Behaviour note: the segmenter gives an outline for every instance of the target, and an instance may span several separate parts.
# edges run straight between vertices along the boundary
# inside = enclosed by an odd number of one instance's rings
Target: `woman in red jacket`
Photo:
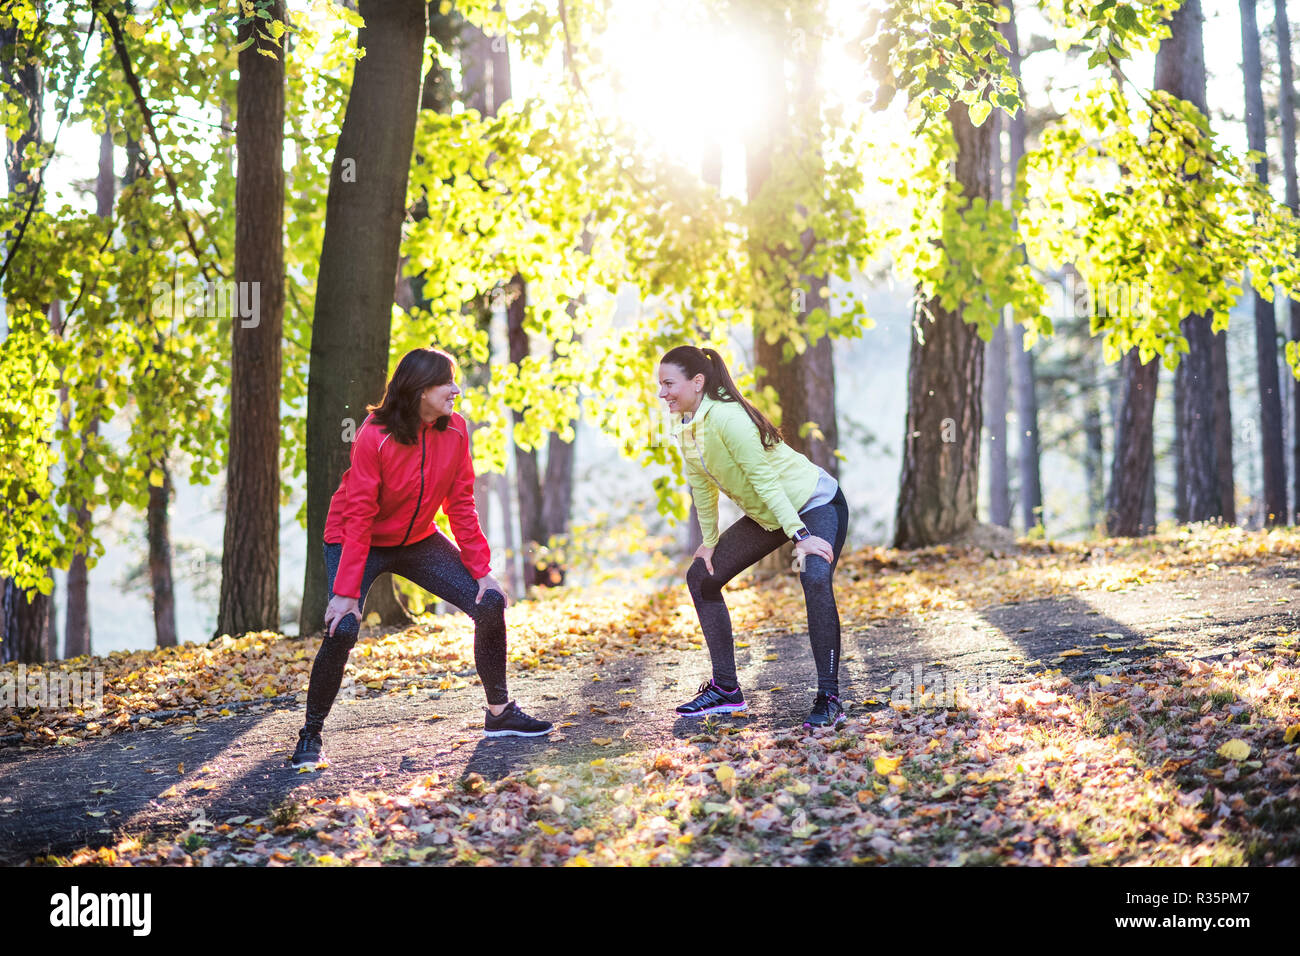
[[[505,593],[490,572],[490,550],[478,521],[473,495],[474,479],[467,425],[453,409],[459,390],[455,382],[456,365],[450,356],[436,348],[419,348],[402,357],[379,405],[368,406],[369,416],[355,436],[350,463],[330,504],[323,540],[331,598],[324,617],[328,633],[316,657],[308,689],[306,721],[289,764],[298,768],[322,762],[321,728],[339,689],[349,651],[356,643],[365,596],[374,579],[386,572],[396,573],[467,612],[475,622],[474,658],[487,698],[484,733],[489,736],[539,736],[551,732],[552,724],[528,716],[507,696],[506,679]],[[439,531],[434,518],[440,506],[449,519],[456,546]]]

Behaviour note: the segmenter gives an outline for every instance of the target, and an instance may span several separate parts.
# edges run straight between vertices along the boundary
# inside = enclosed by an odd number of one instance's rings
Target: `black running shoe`
[[[677,713],[686,716],[702,716],[715,713],[727,713],[747,710],[747,705],[739,688],[727,693],[710,679],[701,684],[698,695],[694,699],[675,708]]]
[[[484,735],[489,737],[504,736],[541,736],[549,733],[553,728],[552,723],[534,718],[524,712],[515,701],[510,701],[502,713],[494,716],[489,709],[485,708]]]
[[[804,728],[810,729],[814,727],[837,726],[846,721],[847,717],[838,697],[819,692],[816,696],[812,711],[808,719],[803,724]]]
[[[303,728],[299,733],[299,738],[294,754],[286,761],[287,765],[294,768],[311,767],[317,767],[326,763],[322,751],[323,743],[319,732]]]

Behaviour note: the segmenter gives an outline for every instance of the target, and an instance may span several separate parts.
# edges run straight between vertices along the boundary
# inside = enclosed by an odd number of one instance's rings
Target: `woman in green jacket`
[[[664,356],[659,367],[660,397],[679,421],[673,430],[679,437],[703,538],[686,577],[711,657],[713,674],[694,699],[675,708],[680,715],[695,716],[744,710],[747,706],[736,675],[732,626],[721,590],[732,578],[791,539],[803,565],[800,575],[806,601],[810,638],[818,676],[818,692],[805,727],[834,726],[847,719],[838,695],[840,628],[831,580],[846,535],[848,515],[847,503],[834,477],[783,442],[779,429],[740,395],[720,355],[714,350],[679,345]],[[718,491],[724,492],[745,514],[719,536],[717,524]]]

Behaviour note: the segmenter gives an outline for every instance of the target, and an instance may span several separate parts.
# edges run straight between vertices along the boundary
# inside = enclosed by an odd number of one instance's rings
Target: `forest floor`
[[[684,585],[654,595],[562,590],[510,608],[510,692],[528,711],[558,724],[548,739],[483,738],[481,689],[473,672],[471,628],[465,615],[439,615],[398,633],[365,629],[324,734],[327,768],[302,773],[283,766],[301,725],[308,672],[319,641],[261,633],[199,645],[64,662],[63,667],[105,670],[102,712],[0,706],[0,864],[232,865],[469,864],[1233,864],[1296,865],[1300,845],[1300,532],[1199,528],[1146,539],[1070,544],[1025,541],[1000,549],[861,550],[843,558],[835,580],[843,627],[841,688],[851,719],[837,730],[802,730],[816,688],[801,593],[793,576],[740,580],[727,591],[737,635],[737,665],[750,710],[725,720],[683,720],[672,712],[708,674],[707,659]]]

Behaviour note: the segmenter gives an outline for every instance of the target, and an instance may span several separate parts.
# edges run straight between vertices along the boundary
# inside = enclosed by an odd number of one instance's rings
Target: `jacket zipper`
[[[418,514],[422,501],[424,478],[425,448],[425,433],[422,425],[420,433],[421,443],[420,483],[416,506],[405,534],[399,546],[405,544]]]
[[[695,443],[698,450],[699,448],[699,461],[702,468],[706,474],[723,493],[729,495],[708,469],[704,462],[704,456],[703,449],[699,441],[698,433],[696,430],[695,435]]]

